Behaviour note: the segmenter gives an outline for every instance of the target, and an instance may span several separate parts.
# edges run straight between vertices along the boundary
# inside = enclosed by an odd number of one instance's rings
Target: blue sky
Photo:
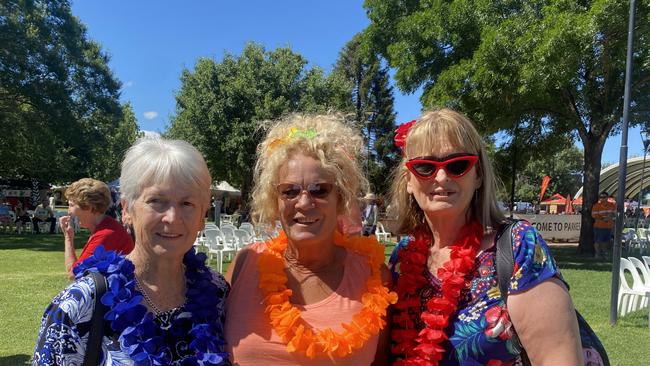
[[[307,59],[312,67],[316,65],[330,71],[340,50],[351,37],[369,24],[360,0],[301,1],[293,0],[269,1],[226,1],[222,0],[154,1],[85,1],[77,0],[72,3],[72,11],[87,27],[89,37],[100,43],[105,51],[111,56],[110,67],[123,84],[122,99],[132,103],[141,130],[164,131],[175,108],[174,94],[180,87],[179,77],[184,68],[192,69],[198,57],[211,57],[219,60],[227,52],[238,54],[247,42],[254,41],[270,49],[287,45]],[[403,95],[395,88],[395,109],[400,123],[416,118],[420,111],[419,92],[412,95]],[[603,162],[617,162],[620,152],[621,135],[609,138],[603,154]],[[629,131],[628,156],[640,155],[643,150],[638,128]]]

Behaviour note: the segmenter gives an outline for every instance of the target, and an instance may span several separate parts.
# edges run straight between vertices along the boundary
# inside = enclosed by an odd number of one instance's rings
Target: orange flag
[[[541,190],[539,198],[539,202],[541,202],[544,196],[544,194],[547,188],[550,181],[550,177],[546,175],[546,176],[543,177],[542,181]]]

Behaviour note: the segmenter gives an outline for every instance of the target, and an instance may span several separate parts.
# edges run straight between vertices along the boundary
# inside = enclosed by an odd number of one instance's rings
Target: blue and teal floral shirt
[[[54,298],[45,311],[40,328],[38,340],[31,365],[47,366],[60,365],[82,365],[89,333],[91,320],[94,309],[96,289],[93,279],[89,275],[77,279]],[[121,349],[117,334],[111,330],[110,324],[106,321],[101,347],[102,349],[99,366],[127,366],[134,365],[134,361]],[[213,283],[217,284],[219,302],[210,310],[222,315],[219,321],[222,330],[225,319],[224,301],[229,291],[229,286],[220,274],[213,273]],[[154,319],[156,325],[162,329],[168,329],[175,319],[191,317],[185,305],[159,314]],[[171,347],[172,353],[172,365],[186,365],[183,361],[187,356],[194,353],[188,347],[189,341],[182,341]]]
[[[480,253],[476,258],[471,285],[461,295],[457,312],[450,320],[451,325],[446,331],[449,337],[442,365],[515,365],[520,362],[519,357],[520,349],[512,339],[513,329],[499,289],[496,273],[496,244],[489,249]],[[557,277],[561,279],[560,273],[546,243],[536,229],[523,221],[514,225],[512,229],[514,264],[514,269],[509,288],[509,294],[514,294],[531,288],[550,278]],[[420,290],[421,307],[420,311],[426,310],[426,302],[441,292],[441,282],[427,270],[428,285]],[[410,237],[399,243],[391,259],[391,268],[396,276],[396,252],[414,238]],[[419,330],[424,325],[420,321]]]

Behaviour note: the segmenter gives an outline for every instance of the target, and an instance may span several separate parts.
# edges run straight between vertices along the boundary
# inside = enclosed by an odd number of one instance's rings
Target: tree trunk
[[[594,254],[593,235],[593,220],[591,214],[593,204],[597,202],[599,191],[599,183],[601,167],[601,160],[605,139],[598,136],[590,135],[588,139],[583,139],[584,153],[584,177],[583,181],[581,229],[578,249],[578,253],[588,255]]]

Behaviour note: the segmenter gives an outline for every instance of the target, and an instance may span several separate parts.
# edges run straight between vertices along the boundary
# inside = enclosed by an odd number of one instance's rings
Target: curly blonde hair
[[[352,206],[360,193],[367,190],[368,182],[360,168],[357,158],[364,147],[363,140],[358,131],[347,124],[342,116],[338,114],[316,115],[292,114],[281,120],[273,123],[262,143],[258,147],[254,175],[254,186],[251,196],[251,205],[254,221],[271,224],[279,218],[276,186],[279,182],[279,171],[294,155],[303,154],[318,160],[326,171],[334,177],[340,201],[338,207],[339,213],[350,214]]]
[[[498,207],[496,197],[497,182],[482,139],[471,121],[460,113],[450,109],[442,109],[425,112],[421,117],[410,129],[406,137],[404,156],[400,165],[394,170],[391,196],[398,218],[398,233],[407,234],[422,230],[429,231],[429,227],[426,223],[423,211],[407,191],[407,186],[410,173],[405,165],[408,159],[420,156],[429,155],[439,147],[451,146],[479,156],[479,161],[475,169],[482,182],[470,204],[467,212],[468,220],[477,219],[483,225],[485,232],[489,232],[496,228],[505,221],[505,217]]]
[[[81,208],[85,210],[91,210],[91,212],[102,214],[106,212],[111,203],[111,196],[109,188],[104,182],[91,178],[83,178],[72,183],[65,192],[66,198],[75,203]]]

